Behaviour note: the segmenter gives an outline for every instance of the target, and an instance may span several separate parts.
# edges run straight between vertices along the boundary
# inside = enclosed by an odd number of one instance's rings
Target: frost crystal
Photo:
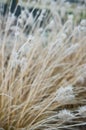
[[[79,30],[85,33],[86,35],[86,20],[84,19],[83,19],[80,24],[79,26]]]
[[[73,91],[73,87],[72,86],[69,86],[65,87],[60,87],[57,91],[55,100],[58,101],[58,102],[63,104],[68,103],[74,100],[75,98],[74,92]]]
[[[64,109],[65,110],[61,110],[58,114],[58,118],[62,119],[63,120],[67,121],[71,119],[74,119],[75,116],[74,115],[71,111]]]
[[[84,106],[79,107],[78,111],[79,115],[84,116],[86,116],[86,105]]]

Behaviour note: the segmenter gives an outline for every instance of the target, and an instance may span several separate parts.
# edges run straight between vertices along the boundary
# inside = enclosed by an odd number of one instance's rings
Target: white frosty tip
[[[61,118],[59,119],[67,121],[73,119],[74,119],[75,115],[70,111],[65,109],[63,110],[61,110],[58,114],[58,118]]]
[[[69,103],[73,101],[74,101],[75,97],[73,90],[73,86],[70,85],[66,87],[61,87],[57,90],[56,95],[56,96],[55,100],[59,102],[60,103],[64,104]]]
[[[85,118],[86,114],[86,105],[84,106],[79,107],[78,111],[79,115],[84,116]]]

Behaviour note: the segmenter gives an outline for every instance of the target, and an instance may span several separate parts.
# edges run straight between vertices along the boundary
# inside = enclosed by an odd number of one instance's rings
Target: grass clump
[[[75,26],[73,23],[73,19],[69,18],[64,25],[61,22],[58,12],[55,12],[55,9],[51,9],[51,14],[45,20],[44,18],[46,15],[46,10],[42,10],[39,15],[39,10],[35,17],[33,17],[34,8],[30,13],[26,7],[22,11],[19,17],[15,17],[15,11],[12,15],[9,10],[9,12],[3,17],[1,13],[0,18],[0,77],[0,129],[9,130],[57,130],[61,129],[63,130],[67,129],[71,130],[75,129],[78,130],[86,127],[86,21],[84,18],[79,25]],[[10,10],[10,5],[8,9]]]

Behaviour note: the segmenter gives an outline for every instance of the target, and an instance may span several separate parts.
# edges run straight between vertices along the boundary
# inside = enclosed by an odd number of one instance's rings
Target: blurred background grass
[[[69,16],[72,16],[75,24],[78,24],[81,20],[82,19],[86,19],[86,0],[59,0],[61,1],[57,0],[45,0],[45,1],[43,0],[22,0],[21,7],[23,8],[27,6],[28,10],[30,10],[34,8],[35,8],[35,14],[37,10],[47,9],[50,12],[52,8],[52,4],[56,4],[57,10],[60,16],[63,23],[67,20]],[[3,13],[4,15],[6,11],[8,6],[9,6],[9,4],[11,0],[0,0],[0,7],[3,6],[4,6],[4,13]],[[16,5],[18,2],[18,0],[12,0],[11,12],[13,13],[14,9],[15,9]],[[20,12],[21,14],[21,10],[20,5],[17,10],[15,15],[18,16],[19,16]],[[26,2],[28,1],[28,5]]]

